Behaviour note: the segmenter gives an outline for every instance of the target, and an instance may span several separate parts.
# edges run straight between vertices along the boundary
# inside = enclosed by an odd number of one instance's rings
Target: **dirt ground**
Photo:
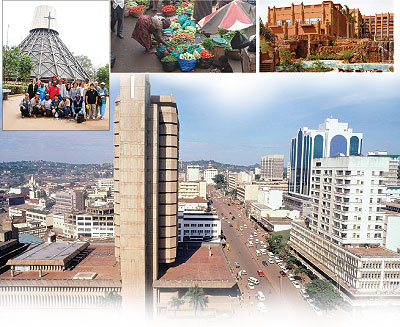
[[[22,118],[19,109],[19,103],[24,95],[10,95],[8,100],[3,101],[3,120],[2,125],[4,131],[19,131],[42,130],[48,131],[53,130],[57,130],[80,131],[84,130],[97,131],[105,131],[109,130],[109,98],[107,98],[107,104],[105,114],[105,119],[101,120],[99,119],[86,121],[80,124],[75,121],[70,121],[65,119],[61,120],[54,118],[41,117],[35,118]]]
[[[135,26],[137,19],[130,16],[124,18],[123,33],[124,39],[118,38],[116,34],[111,32],[111,52],[115,55],[116,59],[115,64],[111,70],[112,73],[128,73],[164,72],[161,64],[158,58],[153,54],[144,54],[144,48],[135,40],[131,36]],[[234,73],[241,73],[242,71],[241,61],[233,60],[230,59],[229,62],[233,69]],[[209,73],[209,69],[200,69],[196,67],[194,73]],[[150,10],[145,11],[145,15],[151,16],[155,15],[154,11]],[[253,28],[249,28],[248,36],[255,34],[255,27]],[[160,2],[157,15],[162,15],[161,10],[162,6]],[[179,69],[174,72],[181,72]],[[117,30],[117,23],[115,27]]]

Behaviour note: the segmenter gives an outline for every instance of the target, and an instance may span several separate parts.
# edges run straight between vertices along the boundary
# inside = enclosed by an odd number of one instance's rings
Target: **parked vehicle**
[[[257,236],[258,235],[257,232],[254,232],[254,236]]]
[[[271,258],[269,259],[268,260],[268,261],[270,264],[274,264],[274,262]]]
[[[267,261],[262,261],[262,263],[264,266],[268,266],[268,265]]]
[[[245,270],[241,270],[240,273],[242,276],[245,275],[247,275],[247,271]]]
[[[257,271],[257,272],[260,278],[261,277],[265,277],[264,273],[262,272],[264,271],[258,270]]]
[[[256,250],[256,254],[257,258],[259,256],[261,256],[261,252],[258,250]]]
[[[304,298],[305,299],[309,298],[309,296],[306,290],[305,289],[301,289],[300,292],[301,294]]]
[[[269,257],[273,257],[274,255],[272,252],[268,252],[268,255]]]
[[[264,292],[258,291],[256,296],[259,301],[265,301],[265,297],[263,293]]]
[[[280,275],[284,277],[286,276],[286,273],[284,271],[280,271]]]
[[[254,290],[254,288],[255,288],[253,283],[249,282],[248,281],[248,286],[250,290]]]
[[[292,285],[293,284],[295,288],[300,288],[300,286],[297,281],[292,281]]]
[[[256,244],[259,244],[259,240],[257,239],[255,240]]]
[[[259,280],[254,277],[249,277],[248,280],[248,282],[255,284],[253,285],[257,285],[259,284]]]
[[[251,239],[253,239],[253,235],[250,234],[249,237]]]
[[[236,268],[240,268],[240,263],[238,262],[234,262],[234,264]]]
[[[247,229],[247,224],[245,224],[243,225],[244,229]]]
[[[250,239],[249,241],[248,244],[249,242],[249,247],[253,247],[254,245],[252,241]]]

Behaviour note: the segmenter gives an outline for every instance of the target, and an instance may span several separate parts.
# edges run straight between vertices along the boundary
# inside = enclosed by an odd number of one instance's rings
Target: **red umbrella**
[[[202,19],[198,23],[203,30],[204,31],[212,34],[217,32],[218,28],[221,28],[232,31],[235,31],[247,28],[254,25],[256,20],[256,7],[240,0],[234,0],[213,13],[207,16]]]

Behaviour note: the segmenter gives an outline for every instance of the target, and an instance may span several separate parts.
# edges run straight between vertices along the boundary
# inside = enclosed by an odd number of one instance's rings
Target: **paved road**
[[[262,291],[266,298],[265,305],[269,308],[273,308],[274,312],[279,312],[283,309],[287,308],[291,308],[291,312],[295,312],[299,315],[310,315],[315,316],[314,312],[300,294],[299,290],[294,287],[287,277],[280,278],[280,268],[275,264],[270,264],[266,267],[263,266],[262,261],[268,261],[268,256],[257,257],[255,253],[256,247],[250,248],[246,243],[251,233],[254,234],[255,230],[251,221],[245,215],[244,209],[233,205],[228,205],[228,198],[224,197],[218,198],[216,191],[211,191],[210,195],[213,202],[213,206],[220,217],[230,217],[222,220],[222,230],[230,246],[225,252],[230,263],[233,269],[236,273],[242,269],[246,270],[249,276],[256,277],[260,282],[253,291],[248,288],[246,275],[238,284],[240,289],[244,295],[244,308],[248,308],[255,307],[258,301],[255,297],[257,291]],[[257,229],[257,239],[265,241],[266,232],[259,228]],[[262,270],[266,278],[258,277],[257,270]],[[240,231],[238,226],[242,226],[247,223],[248,228]],[[239,261],[240,265],[239,269],[234,267],[234,261]],[[230,216],[230,212],[236,218],[233,222]]]

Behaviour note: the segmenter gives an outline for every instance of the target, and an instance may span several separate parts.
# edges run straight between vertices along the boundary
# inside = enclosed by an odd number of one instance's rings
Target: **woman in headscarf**
[[[194,10],[193,15],[194,19],[198,22],[199,21],[203,18],[211,14],[212,12],[212,0],[195,0],[194,5]]]
[[[136,23],[135,28],[132,34],[132,38],[133,38],[145,48],[144,54],[153,54],[155,51],[149,51],[153,48],[152,41],[152,36],[154,36],[156,41],[169,47],[169,45],[163,40],[162,35],[162,30],[167,29],[170,25],[170,20],[156,16],[152,17],[144,15],[137,19]]]

